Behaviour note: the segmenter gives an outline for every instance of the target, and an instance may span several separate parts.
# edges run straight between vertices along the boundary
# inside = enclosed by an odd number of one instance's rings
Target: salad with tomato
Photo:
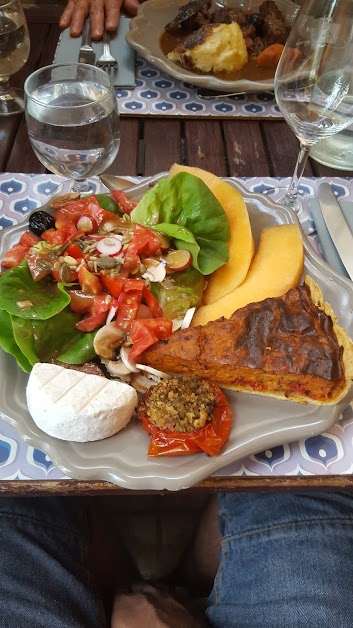
[[[15,357],[20,367],[28,373],[36,362],[61,362],[71,364],[83,364],[99,356],[112,374],[128,381],[132,372],[138,372],[138,358],[145,349],[158,340],[166,338],[181,325],[188,310],[199,307],[208,276],[228,260],[229,224],[223,208],[208,188],[199,178],[187,173],[180,173],[170,179],[160,181],[138,202],[130,199],[121,191],[81,198],[70,195],[53,198],[51,214],[39,210],[30,215],[28,228],[3,258],[0,280],[0,347]]]

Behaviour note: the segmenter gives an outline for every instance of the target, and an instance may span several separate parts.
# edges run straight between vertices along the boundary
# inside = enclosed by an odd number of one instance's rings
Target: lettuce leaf
[[[161,282],[151,283],[150,289],[153,295],[155,296],[163,310],[163,316],[172,319],[182,318],[190,307],[198,307],[201,305],[203,293],[206,285],[206,280],[204,276],[195,269],[189,267],[188,269],[169,275]]]
[[[32,365],[23,353],[17,344],[14,336],[11,318],[9,314],[3,310],[0,310],[0,347],[6,352],[14,356],[20,368],[27,373],[31,372]]]
[[[76,322],[80,320],[81,316],[67,308],[52,318],[45,320],[36,320],[22,319],[18,317],[12,317],[14,336],[17,344],[32,366],[37,362],[49,362],[56,360],[73,364],[82,364],[96,356],[93,346],[93,340],[96,332],[86,333],[79,331],[75,326]]]
[[[203,181],[191,174],[182,172],[169,179],[162,180],[147,192],[130,215],[132,220],[165,234],[173,239],[176,248],[188,250],[192,255],[192,265],[204,275],[209,275],[228,261],[228,242],[230,238],[230,229],[227,217],[221,205]]]
[[[65,290],[63,284],[57,284],[48,276],[38,282],[34,281],[27,266],[27,262],[25,261],[18,266],[8,270],[0,276],[0,310],[4,310],[8,313],[14,316],[26,319],[34,319],[45,320],[54,316],[68,305],[70,301],[70,297]],[[21,307],[17,304],[26,302],[33,304],[29,307]]]

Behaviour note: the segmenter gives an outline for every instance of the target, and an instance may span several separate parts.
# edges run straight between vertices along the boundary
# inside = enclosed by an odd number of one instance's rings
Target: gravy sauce
[[[248,80],[253,81],[259,81],[274,79],[275,69],[273,68],[265,68],[259,67],[256,63],[256,59],[249,57],[248,63],[240,70],[232,72],[208,73],[220,79],[226,81]],[[160,42],[161,50],[165,56],[185,40],[186,36],[176,36],[170,33],[164,32],[161,37]]]

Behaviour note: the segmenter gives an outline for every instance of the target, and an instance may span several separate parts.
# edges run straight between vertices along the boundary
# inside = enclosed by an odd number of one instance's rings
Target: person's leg
[[[353,497],[346,494],[323,493],[302,494],[273,494],[228,494],[220,496],[220,526],[223,537],[220,564],[212,592],[209,599],[208,618],[212,626],[222,628],[353,628]]]
[[[88,552],[89,528],[84,506],[80,499],[64,498],[16,498],[0,497],[0,623],[2,628],[100,628],[106,625],[103,608],[95,594],[89,569]]]

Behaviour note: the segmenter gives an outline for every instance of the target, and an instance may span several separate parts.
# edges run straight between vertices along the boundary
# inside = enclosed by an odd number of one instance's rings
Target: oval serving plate
[[[215,457],[199,454],[166,458],[148,458],[147,453],[149,438],[135,419],[127,427],[112,438],[85,444],[64,441],[48,436],[35,425],[27,410],[25,390],[28,376],[19,369],[13,357],[0,350],[0,417],[14,427],[26,443],[45,452],[65,475],[80,480],[107,480],[128,489],[149,490],[178,490],[187,488],[234,462],[261,451],[283,444],[316,435],[329,429],[339,418],[343,410],[353,397],[353,387],[345,399],[335,406],[304,405],[250,394],[226,392],[233,410],[234,420],[230,437],[221,454]],[[305,267],[303,275],[309,273],[322,289],[326,300],[330,302],[349,335],[353,337],[353,284],[338,274],[319,258],[303,234],[305,250]],[[251,193],[238,182],[231,179],[224,179],[242,193],[248,208],[256,244],[262,227],[278,224],[298,223],[296,216],[289,210],[276,204],[268,197]],[[24,223],[5,230],[0,235],[0,259],[18,239],[29,223]],[[139,198],[148,190],[151,184],[168,175],[162,173],[130,190],[130,197]]]
[[[127,41],[138,53],[152,64],[169,75],[181,81],[205,88],[226,93],[239,92],[260,92],[273,90],[274,80],[253,81],[244,79],[233,81],[220,79],[210,74],[200,74],[187,70],[180,65],[169,60],[161,49],[160,39],[165,27],[177,15],[179,8],[188,0],[149,0],[140,5],[137,16],[131,19],[129,32],[126,36]],[[278,6],[288,23],[292,22],[299,8],[292,0],[275,0]],[[228,5],[236,8],[243,6],[241,0],[230,0]],[[251,1],[251,7],[256,10],[261,3],[261,0]],[[222,6],[222,2],[217,0],[214,4]]]

